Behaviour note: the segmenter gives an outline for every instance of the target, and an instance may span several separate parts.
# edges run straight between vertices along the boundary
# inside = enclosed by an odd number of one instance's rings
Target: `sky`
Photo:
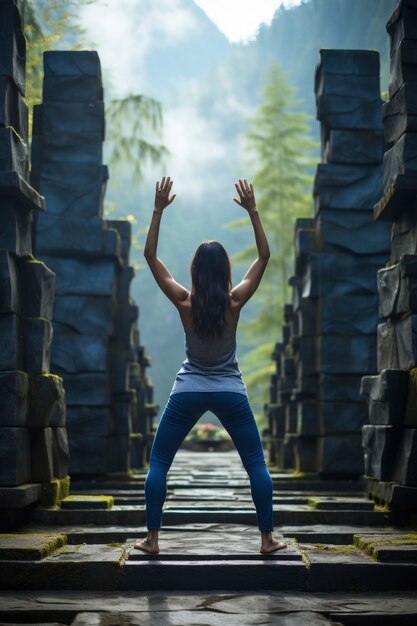
[[[195,0],[195,1],[227,37],[231,42],[245,41],[256,35],[257,29],[261,23],[270,23],[277,8],[282,4],[288,7],[300,4],[302,0]]]

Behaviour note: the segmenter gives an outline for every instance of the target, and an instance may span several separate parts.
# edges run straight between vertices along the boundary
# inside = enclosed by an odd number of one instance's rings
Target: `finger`
[[[174,200],[176,196],[176,194],[175,194],[168,200],[168,204],[171,204]]]
[[[240,206],[243,206],[241,202],[236,198],[232,198],[234,199],[232,200]]]
[[[171,180],[169,179],[167,180],[170,180],[170,181],[167,188],[167,193],[169,194],[171,190],[173,185],[173,181]]]
[[[243,199],[243,195],[239,186],[237,183],[235,183],[235,187],[239,196],[241,200]]]
[[[160,181],[156,181],[156,192],[158,192],[159,182]]]
[[[248,181],[245,179],[244,178],[245,191],[248,191],[249,189]]]
[[[169,189],[171,180],[169,176],[166,178],[165,185],[165,191],[169,191],[167,190]]]
[[[246,191],[243,180],[241,179],[239,179],[239,183],[241,191],[241,193],[244,197],[246,195]]]
[[[165,184],[165,176],[162,178],[160,190],[163,191]]]
[[[250,183],[250,189],[253,194],[254,192],[254,190],[253,185],[254,184]]]

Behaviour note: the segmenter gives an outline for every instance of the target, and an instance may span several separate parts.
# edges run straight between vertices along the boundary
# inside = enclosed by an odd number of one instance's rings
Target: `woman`
[[[185,331],[187,357],[179,371],[156,432],[150,456],[150,465],[145,482],[145,491],[148,535],[144,540],[135,544],[135,548],[154,554],[159,553],[158,537],[167,487],[166,476],[177,451],[187,434],[204,412],[209,410],[216,414],[232,438],[250,479],[251,491],[256,510],[261,539],[260,553],[269,553],[287,546],[273,539],[272,481],[266,466],[259,433],[236,359],[236,345],[235,334],[241,309],[254,293],[259,285],[270,256],[269,247],[256,206],[253,186],[244,179],[235,184],[239,198],[233,200],[248,212],[253,226],[258,255],[241,282],[232,289],[229,258],[222,245],[214,241],[204,242],[198,247],[191,264],[192,287],[191,292],[176,282],[157,254],[157,247],[160,223],[164,209],[174,201],[176,195],[170,196],[173,183],[169,176],[156,183],[155,204],[145,246],[144,254],[155,279],[161,289],[177,308]]]

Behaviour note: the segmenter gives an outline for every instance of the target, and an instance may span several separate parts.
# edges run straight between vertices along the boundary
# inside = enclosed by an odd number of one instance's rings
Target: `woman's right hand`
[[[163,177],[161,183],[157,180],[156,184],[154,208],[156,211],[161,213],[168,205],[172,203],[176,196],[176,194],[170,197],[169,196],[172,188],[173,182],[168,175],[168,177]]]
[[[248,183],[247,179],[239,179],[238,183],[235,183],[235,187],[239,196],[239,199],[233,198],[234,201],[250,213],[256,210],[256,202],[254,193],[254,189],[252,183]]]

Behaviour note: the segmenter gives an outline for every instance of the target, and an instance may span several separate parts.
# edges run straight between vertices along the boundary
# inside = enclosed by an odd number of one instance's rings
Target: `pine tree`
[[[243,324],[244,334],[250,348],[241,361],[245,373],[245,378],[255,410],[259,411],[267,396],[268,376],[272,371],[270,357],[274,343],[278,340],[281,332],[283,307],[290,295],[288,280],[293,272],[293,231],[295,218],[312,215],[311,173],[314,162],[311,153],[317,146],[311,139],[307,115],[298,111],[299,101],[293,100],[293,89],[287,84],[285,76],[277,64],[273,64],[267,71],[262,102],[252,118],[248,120],[249,130],[246,136],[248,151],[252,157],[250,166],[258,206],[271,248],[271,257],[257,296],[253,319]],[[249,263],[256,255],[256,248],[254,243],[233,257],[235,261]],[[231,228],[250,227],[246,217],[231,223]]]

